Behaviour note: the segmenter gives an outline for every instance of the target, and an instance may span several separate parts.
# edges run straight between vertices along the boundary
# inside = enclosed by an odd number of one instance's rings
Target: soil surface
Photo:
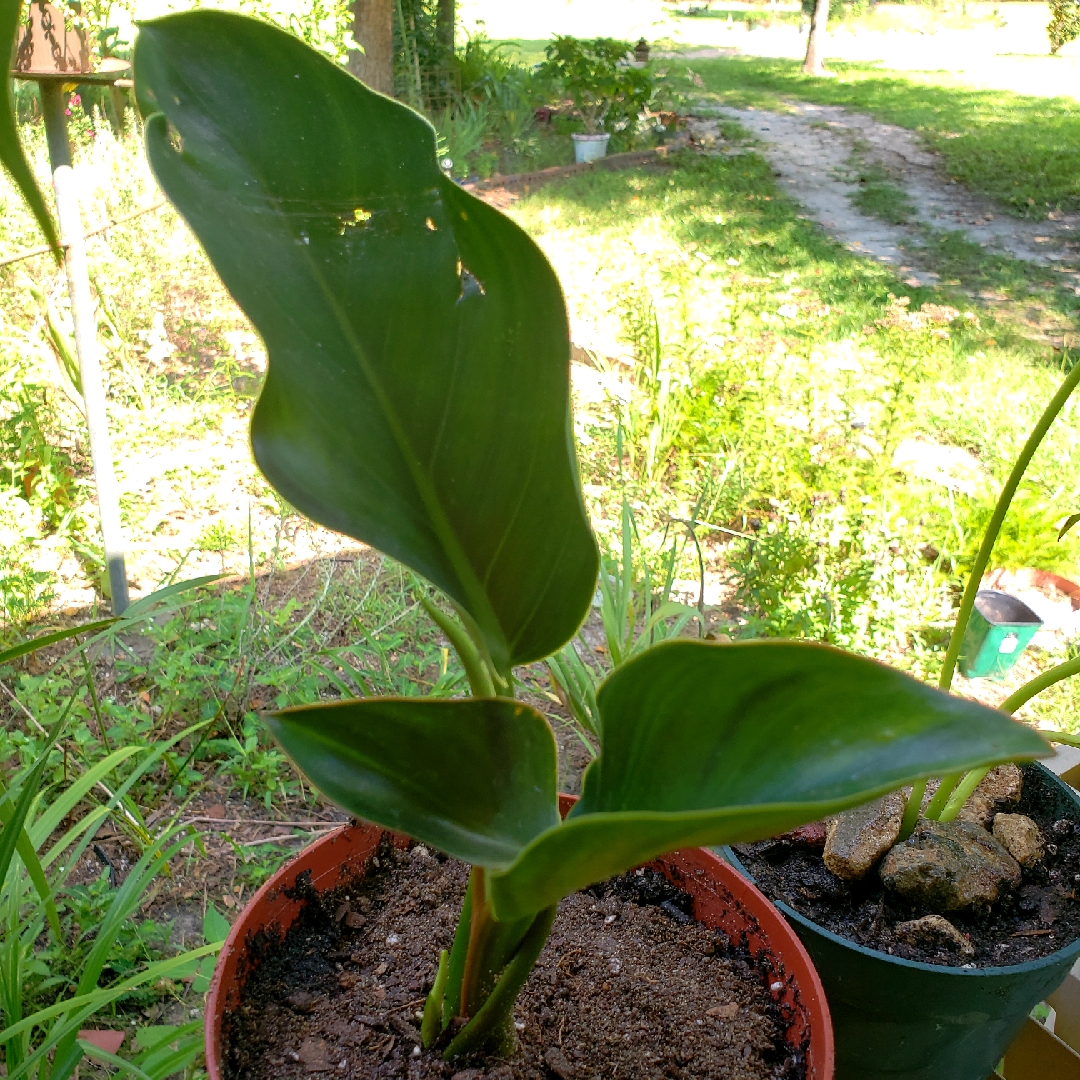
[[[569,897],[561,903],[553,931],[514,1009],[520,1048],[510,1059],[468,1059],[445,1064],[437,1052],[421,1050],[418,1030],[438,951],[450,946],[467,880],[467,867],[417,845],[405,852],[384,846],[365,878],[310,902],[283,942],[271,949],[246,986],[240,1009],[225,1020],[225,1072],[229,1080],[289,1080],[321,1073],[350,1078],[541,1080],[602,1077],[749,1080],[803,1080],[804,1055],[784,1042],[784,1024],[750,955],[690,917],[691,899],[652,870],[639,870]]]
[[[1080,823],[1073,816],[1061,817],[1059,797],[1032,767],[1024,768],[1024,790],[1019,806],[1008,810],[1027,815],[1038,824],[1047,842],[1047,855],[1031,869],[1023,869],[1022,887],[987,910],[966,913],[949,912],[946,917],[967,937],[976,952],[963,967],[1001,967],[1027,962],[1057,951],[1080,936]],[[945,966],[958,966],[958,953],[900,943],[894,933],[895,924],[927,915],[928,911],[915,909],[884,889],[875,869],[862,882],[848,883],[830,873],[823,864],[820,847],[809,847],[796,840],[781,839],[734,847],[758,887],[773,901],[782,901],[816,923],[852,942],[907,959]]]

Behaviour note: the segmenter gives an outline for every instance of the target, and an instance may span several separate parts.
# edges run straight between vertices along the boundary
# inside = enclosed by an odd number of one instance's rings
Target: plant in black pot
[[[638,118],[653,96],[654,82],[649,70],[630,66],[626,58],[634,52],[630,43],[608,38],[583,40],[568,36],[558,36],[546,47],[546,60],[540,67],[541,76],[548,78],[573,101],[574,109],[585,130],[571,135],[575,148],[575,159],[579,164],[605,157],[610,138],[617,133],[632,137],[637,128]]]
[[[515,1001],[547,940],[562,898],[674,850],[771,836],[929,776],[1046,755],[1047,745],[1032,731],[993,710],[940,693],[884,665],[812,643],[671,641],[640,651],[605,682],[597,696],[598,755],[586,774],[581,798],[562,820],[556,785],[556,746],[547,719],[518,699],[517,667],[548,657],[571,639],[591,605],[597,579],[597,548],[586,517],[571,436],[568,324],[559,282],[535,243],[509,219],[456,186],[437,166],[435,131],[417,112],[374,92],[285,32],[241,16],[200,10],[142,24],[134,61],[149,158],[161,186],[195,232],[226,285],[262,335],[271,360],[251,426],[255,460],[281,495],[311,518],[392,555],[439,590],[426,605],[461,658],[473,696],[456,700],[413,697],[334,701],[275,713],[266,722],[312,783],[356,817],[416,839],[438,875],[467,863],[467,883],[446,950],[413,936],[407,956],[431,955],[402,1008],[422,1006],[419,1027],[395,1013],[384,1036],[365,1041],[376,1019],[332,1014],[333,995],[363,979],[377,1001],[390,961],[358,972],[349,952],[296,961],[296,969],[333,979],[326,1033],[252,1069],[252,1047],[240,1048],[240,1075],[282,1075],[339,1067],[325,1049],[343,1026],[358,1047],[348,1074],[443,1076],[443,1060],[515,1052]],[[218,971],[250,972],[271,944],[266,928],[248,941],[235,930]],[[309,987],[264,1013],[259,1038],[317,1006]],[[294,915],[318,890],[310,875],[295,874],[272,895]],[[342,897],[334,923],[361,932],[373,914],[355,893]],[[346,886],[348,835],[324,841],[323,854],[342,853],[336,883]],[[210,1075],[220,1074],[215,1029],[211,1033]],[[553,1046],[528,1068],[554,1068]],[[776,1000],[785,993],[785,971],[774,967]],[[657,1047],[642,1047],[641,1076]],[[419,888],[409,910],[425,907]],[[385,948],[402,943],[392,927]]]
[[[1080,953],[1080,802],[1075,791],[1038,764],[952,773],[833,817],[820,825],[737,849],[732,858],[782,908],[814,958],[828,995],[837,1036],[837,1080],[986,1080],[1034,1006],[1060,984]],[[968,579],[943,663],[938,687],[948,692],[958,660],[980,643],[967,632],[998,533],[1029,462],[1080,379],[1079,364],[1071,369],[1030,435],[1002,490]],[[1080,672],[1080,659],[1071,659],[1041,674],[1011,694],[999,708],[1009,715],[1044,689]],[[1078,744],[1076,735],[1044,730],[1051,742]],[[1002,651],[1014,646],[1003,636]]]

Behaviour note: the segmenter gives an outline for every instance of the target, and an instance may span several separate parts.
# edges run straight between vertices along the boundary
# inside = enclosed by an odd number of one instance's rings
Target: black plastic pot
[[[944,967],[905,960],[851,942],[820,927],[782,902],[774,902],[797,932],[820,974],[832,1015],[836,1046],[836,1080],[987,1080],[1022,1027],[1031,1009],[1062,983],[1080,953],[1080,939],[1041,959],[1009,967],[970,969]],[[1080,796],[1050,771],[1036,766],[1057,800],[1053,816],[1080,819]],[[747,878],[754,879],[729,848],[720,851]]]

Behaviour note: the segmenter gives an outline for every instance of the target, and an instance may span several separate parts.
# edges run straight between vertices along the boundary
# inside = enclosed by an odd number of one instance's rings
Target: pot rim
[[[592,134],[577,132],[573,132],[571,135],[572,140],[582,142],[597,142],[610,139],[611,135],[607,132]]]
[[[856,943],[826,928],[798,912],[782,901],[769,901],[789,918],[812,930],[816,934],[834,943],[871,958],[916,970],[948,976],[965,977],[1012,977],[1059,963],[1068,955],[1075,956],[1080,955],[1080,934],[1072,941],[1051,953],[1037,959],[1013,965],[975,968],[931,964],[920,961],[913,961]],[[1032,762],[1035,766],[1068,792],[1080,812],[1080,794],[1040,762]],[[749,871],[730,847],[724,846],[724,856],[738,872],[754,883]]]
[[[703,874],[708,866],[712,879],[731,895],[744,933],[756,931],[764,941],[762,951],[779,964],[788,991],[797,990],[813,1067],[813,1080],[834,1080],[835,1048],[830,1011],[821,979],[805,946],[777,907],[748,879],[709,848],[687,848],[660,856],[651,863],[671,860],[672,868],[686,876]],[[206,1069],[210,1080],[225,1080],[221,1070],[222,1022],[227,1010],[227,994],[240,977],[233,971],[231,986],[225,986],[225,966],[235,953],[241,956],[248,948],[248,936],[264,928],[255,913],[262,904],[272,903],[290,887],[288,877],[297,873],[296,864],[304,859],[310,860],[354,833],[367,829],[377,830],[380,837],[393,836],[396,846],[405,846],[411,839],[380,827],[354,821],[324,835],[288,860],[256,891],[238,915],[216,959],[214,972],[204,1006]],[[564,812],[577,797],[562,795],[559,800]],[[342,872],[352,859],[343,857],[337,861]],[[791,1019],[788,1030],[800,1020]],[[334,886],[326,883],[320,891]]]

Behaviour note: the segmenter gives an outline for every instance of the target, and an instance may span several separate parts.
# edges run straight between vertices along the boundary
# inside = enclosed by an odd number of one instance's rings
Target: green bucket
[[[967,968],[938,966],[906,960],[857,944],[825,929],[782,902],[774,902],[799,935],[820,975],[833,1020],[836,1049],[835,1080],[987,1080],[1019,1031],[1032,1008],[1060,985],[1080,955],[1080,939],[1074,940],[1055,952],[1032,961],[1006,967]],[[1044,787],[1054,817],[1080,818],[1079,794],[1039,764],[1035,765],[1024,779]],[[716,850],[749,879],[754,880],[729,847]]]
[[[977,594],[973,611],[964,637],[959,664],[962,673],[966,678],[987,677],[1000,677],[1009,671],[1041,625],[1043,621],[1022,601],[1003,592],[992,590],[980,590]]]

